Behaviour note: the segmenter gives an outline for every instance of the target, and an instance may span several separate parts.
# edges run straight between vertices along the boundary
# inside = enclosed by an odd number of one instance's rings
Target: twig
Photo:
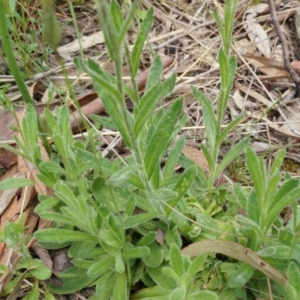
[[[270,7],[272,22],[274,26],[278,36],[281,42],[283,51],[283,55],[284,63],[285,67],[289,73],[296,87],[298,96],[300,96],[300,78],[294,69],[291,67],[288,54],[288,49],[287,42],[283,34],[278,21],[274,5],[273,0],[268,0],[269,7]]]

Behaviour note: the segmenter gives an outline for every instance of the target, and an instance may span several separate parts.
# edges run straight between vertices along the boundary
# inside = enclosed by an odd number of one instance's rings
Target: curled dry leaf
[[[287,285],[287,278],[269,264],[264,261],[259,257],[257,253],[248,248],[244,247],[240,244],[228,241],[218,240],[208,240],[206,241],[196,242],[181,250],[182,253],[192,257],[198,256],[205,253],[220,253],[245,263],[249,265],[255,269],[260,271],[264,274],[269,278],[277,282],[282,285]]]
[[[254,42],[257,48],[265,57],[269,58],[271,54],[271,48],[268,36],[264,29],[256,20],[257,15],[262,14],[268,13],[270,7],[266,4],[258,4],[246,10],[244,14],[243,21],[244,27],[247,33],[250,40]]]
[[[63,46],[58,47],[57,50],[58,54],[65,59],[70,61],[72,58],[70,54],[76,52],[80,50],[80,46],[83,49],[87,49],[97,44],[105,43],[104,42],[104,36],[102,31],[100,31],[88,36],[82,36],[79,42],[79,38]]]

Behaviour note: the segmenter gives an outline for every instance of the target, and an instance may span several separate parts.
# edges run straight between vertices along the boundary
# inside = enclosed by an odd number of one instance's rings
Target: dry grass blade
[[[198,256],[205,253],[220,253],[238,260],[239,261],[243,262],[260,271],[268,277],[273,280],[283,285],[287,285],[287,278],[285,277],[278,271],[259,257],[257,253],[236,243],[228,241],[216,240],[207,241],[197,242],[190,245],[182,250],[181,252],[192,257]]]

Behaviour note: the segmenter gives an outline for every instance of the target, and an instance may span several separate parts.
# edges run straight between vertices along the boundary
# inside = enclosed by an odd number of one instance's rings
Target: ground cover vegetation
[[[29,11],[38,4],[33,1],[27,6],[15,1],[1,1],[0,6],[0,31],[4,69],[0,95],[6,118],[14,116],[15,123],[10,123],[15,139],[9,142],[2,140],[1,148],[15,154],[18,167],[26,175],[0,180],[2,202],[6,191],[23,191],[12,203],[21,202],[19,214],[8,213],[10,206],[3,208],[0,225],[1,257],[0,273],[1,299],[162,299],[299,299],[300,257],[299,235],[300,227],[298,199],[300,195],[299,177],[283,170],[288,147],[278,144],[259,155],[254,143],[264,141],[255,132],[277,107],[287,87],[278,88],[276,101],[267,104],[260,114],[252,107],[253,124],[247,124],[249,116],[246,106],[232,105],[232,93],[237,100],[243,90],[236,81],[240,57],[235,47],[236,22],[241,22],[236,0],[205,2],[209,25],[217,27],[218,40],[210,39],[219,45],[213,70],[219,74],[213,92],[189,83],[189,97],[198,105],[192,116],[186,105],[188,100],[178,88],[185,72],[177,79],[175,71],[165,72],[175,59],[157,52],[150,41],[157,18],[166,17],[154,5],[143,10],[140,1],[69,1],[68,6],[71,24],[78,39],[79,49],[72,62],[76,68],[75,79],[69,74],[61,46],[61,27],[56,9],[62,3],[44,0],[33,16]],[[84,53],[85,40],[80,39],[81,25],[76,15],[84,6],[97,12],[97,20],[103,39],[100,57],[107,61],[104,65]],[[47,77],[46,103],[40,108],[29,85],[40,78],[34,74],[49,72],[54,56],[62,73],[63,83],[57,86]],[[100,103],[101,107],[87,118],[86,107],[78,98],[79,91],[91,85],[95,92],[91,103]],[[11,89],[14,81],[26,105],[23,110],[13,104],[8,96]],[[186,127],[192,128],[195,118],[203,127],[197,137],[186,134]],[[297,137],[297,129],[272,126],[268,123],[272,129]],[[146,72],[139,71],[145,62],[145,52],[151,62]],[[54,266],[54,257],[58,252],[66,261]],[[188,145],[191,139],[197,144],[194,148]],[[168,50],[177,52],[175,43]],[[270,60],[261,61],[266,64],[269,69]],[[59,105],[54,102],[58,97],[61,101]],[[39,39],[43,31],[44,43]],[[265,47],[258,50],[265,54]],[[254,100],[257,95],[251,89]],[[124,65],[128,76],[124,76]]]

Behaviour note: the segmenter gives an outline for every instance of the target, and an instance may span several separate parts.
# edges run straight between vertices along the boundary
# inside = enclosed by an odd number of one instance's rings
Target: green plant
[[[235,12],[236,1],[226,0],[224,21],[216,12],[214,16],[222,34],[223,46],[219,53],[221,84],[216,110],[208,98],[196,88],[192,89],[195,98],[201,103],[205,128],[207,135],[207,144],[201,146],[209,165],[209,175],[181,155],[185,142],[184,137],[172,142],[187,120],[182,111],[183,98],[172,101],[167,108],[158,108],[161,100],[171,94],[176,82],[175,76],[162,80],[162,64],[159,56],[155,57],[151,66],[144,93],[139,95],[135,82],[141,53],[153,20],[153,9],[149,9],[143,20],[131,54],[126,39],[126,34],[134,18],[139,1],[134,1],[124,20],[119,2],[96,1],[100,22],[104,33],[108,51],[115,68],[115,77],[108,73],[92,60],[76,59],[75,63],[78,69],[89,74],[109,116],[105,119],[94,117],[118,130],[131,154],[125,158],[105,158],[97,151],[95,139],[97,132],[90,128],[86,139],[75,140],[70,129],[70,114],[66,106],[58,107],[52,112],[46,109],[44,115],[48,135],[52,141],[49,161],[43,160],[38,139],[40,134],[46,135],[39,127],[38,117],[31,101],[27,101],[27,111],[20,127],[20,138],[16,138],[17,149],[1,144],[5,148],[25,158],[37,167],[39,180],[54,191],[54,196],[39,195],[40,202],[34,211],[42,218],[53,222],[53,227],[36,231],[34,235],[40,245],[48,249],[69,248],[68,254],[74,266],[57,275],[64,281],[61,286],[49,285],[49,292],[60,294],[72,293],[88,286],[95,286],[95,295],[89,299],[234,299],[252,299],[267,293],[265,276],[258,272],[269,263],[288,276],[289,282],[285,288],[274,282],[270,286],[278,296],[284,296],[288,299],[297,299],[299,292],[295,278],[300,273],[297,261],[299,254],[299,222],[296,202],[300,191],[297,180],[282,176],[279,170],[285,151],[279,153],[268,176],[264,162],[248,147],[249,138],[242,139],[219,161],[220,149],[228,134],[242,120],[243,115],[232,121],[225,129],[221,128],[236,69],[236,58],[229,56]],[[215,182],[227,166],[246,150],[247,167],[253,182],[252,189],[235,184],[232,192],[226,185],[215,187]],[[0,238],[23,257],[15,270],[17,280],[11,282],[10,291],[21,279],[19,270],[30,269],[30,264],[37,263],[30,256],[26,248],[23,234],[24,226],[9,223]],[[193,260],[179,250],[185,245],[202,241],[218,241],[223,245],[231,245],[233,251],[241,248],[245,259],[235,260],[226,257],[220,258],[214,254],[217,250],[211,246]],[[286,205],[292,205],[294,210],[293,220],[285,227],[278,215]],[[121,73],[123,50],[132,80],[132,89],[123,83]],[[15,181],[11,179],[1,184],[0,188],[5,188],[33,184],[31,180]],[[34,287],[29,299],[38,299],[37,288],[39,276],[31,277]],[[265,259],[259,261],[259,266],[249,263],[247,252],[255,263],[258,259],[257,252]],[[185,168],[181,174],[173,170],[178,162]],[[126,97],[133,102],[133,111],[127,108]],[[246,217],[237,214],[240,208],[244,210]],[[56,37],[51,36],[53,46],[57,45]],[[223,208],[224,203],[230,208],[227,212]],[[160,163],[165,156],[165,164]],[[140,286],[137,292],[132,292]]]

